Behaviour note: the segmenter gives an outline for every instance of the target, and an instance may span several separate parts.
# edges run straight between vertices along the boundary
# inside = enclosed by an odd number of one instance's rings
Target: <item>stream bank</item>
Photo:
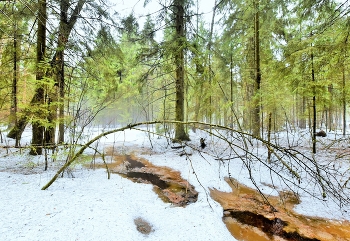
[[[279,192],[279,196],[266,196],[270,204],[266,203],[258,192],[258,191],[241,184],[234,179],[226,178],[226,180],[232,189],[232,192],[222,192],[215,189],[211,189],[211,195],[213,199],[221,204],[224,209],[223,220],[231,233],[237,240],[252,241],[283,240],[295,241],[314,241],[318,240],[327,241],[341,241],[350,240],[350,223],[346,221],[329,220],[315,217],[304,216],[293,211],[294,207],[300,202],[299,198],[293,193],[289,191],[283,191]]]
[[[270,205],[266,203],[257,191],[241,184],[233,179],[226,178],[227,183],[231,186],[232,192],[224,192],[214,189],[209,190],[211,197],[223,206],[223,221],[230,232],[237,240],[252,241],[285,240],[292,241],[296,240],[301,241],[315,241],[320,240],[325,241],[338,240],[336,241],[350,240],[350,224],[347,222],[310,217],[298,214],[293,211],[295,205],[299,204],[299,198],[291,192],[285,191],[281,191],[279,197],[267,196]],[[144,158],[140,158],[135,154],[121,154],[112,153],[113,161],[106,164],[109,170],[134,182],[152,184],[154,192],[165,202],[172,203],[174,206],[185,207],[197,201],[198,193],[193,186],[186,180],[181,177],[181,173],[165,166],[156,166]],[[99,168],[105,168],[105,164],[95,164]]]

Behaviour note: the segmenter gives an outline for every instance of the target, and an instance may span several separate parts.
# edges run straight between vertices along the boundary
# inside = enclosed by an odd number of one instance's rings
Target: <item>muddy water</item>
[[[222,192],[215,189],[211,190],[211,196],[223,206],[224,210],[223,220],[231,233],[237,240],[252,241],[283,240],[313,241],[318,240],[326,241],[337,240],[337,241],[350,240],[350,223],[323,219],[305,216],[298,214],[293,211],[293,207],[297,204],[299,199],[291,193],[287,192],[281,192],[279,197],[267,197],[273,208],[269,205],[267,205],[256,191],[243,185],[232,179],[227,179],[233,191],[230,193]]]
[[[267,205],[261,197],[255,190],[240,184],[233,179],[226,179],[232,189],[231,193],[222,192],[215,189],[210,190],[212,198],[220,203],[224,209],[223,220],[231,233],[237,240],[250,241],[288,240],[309,241],[321,240],[324,241],[350,241],[350,223],[332,220],[328,220],[300,215],[293,211],[294,206],[299,203],[298,197],[287,191],[283,192],[277,197],[267,197],[271,205]],[[117,155],[114,153],[108,153],[113,157],[113,161],[108,164],[108,168],[113,172],[123,176],[135,182],[145,183],[149,183],[153,185],[153,189],[164,202],[169,202],[179,206],[185,206],[197,200],[198,193],[194,189],[186,180],[182,179],[180,173],[167,167],[155,166],[146,160],[133,155]],[[105,168],[105,165],[96,165],[101,168]]]
[[[164,202],[168,202],[178,206],[184,206],[197,201],[198,193],[193,186],[181,177],[180,173],[167,167],[156,166],[144,159],[131,154],[132,155],[113,155],[113,162],[106,164],[112,173],[116,173],[135,182],[142,183],[148,183],[153,185],[153,189]],[[105,164],[97,164],[96,168],[105,168]]]
[[[170,186],[167,181],[162,180],[158,175],[152,173],[134,172],[127,172],[126,177],[127,177],[133,180],[140,180],[140,182],[148,182],[156,186],[161,189],[165,189],[169,187]]]

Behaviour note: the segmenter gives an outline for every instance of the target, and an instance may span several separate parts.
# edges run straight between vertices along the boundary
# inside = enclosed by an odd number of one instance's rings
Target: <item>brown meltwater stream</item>
[[[116,173],[135,182],[152,184],[154,192],[165,202],[169,202],[177,206],[184,206],[197,201],[198,193],[192,185],[182,178],[179,172],[163,166],[155,166],[144,158],[140,158],[132,154],[128,155],[117,155],[113,154],[113,162],[107,164],[108,168],[112,173]],[[97,164],[96,168],[106,168],[105,164]]]
[[[299,203],[299,199],[289,192],[280,192],[279,197],[267,196],[271,205],[267,205],[258,192],[237,182],[236,180],[227,178],[226,180],[233,190],[229,193],[219,191],[212,188],[210,193],[212,198],[221,204],[224,210],[223,216],[223,220],[231,234],[238,240],[243,241],[267,241],[271,240],[312,241],[320,240],[325,241],[350,241],[350,223],[346,221],[329,220],[318,218],[305,216],[298,214],[293,211],[294,206]],[[121,155],[116,152],[107,151],[107,155],[112,156],[113,160],[107,164],[110,171],[118,174],[135,182],[142,183],[148,183],[153,185],[153,189],[164,202],[170,202],[177,206],[184,206],[197,201],[198,194],[194,187],[181,177],[181,173],[165,166],[155,166],[144,158],[140,158],[133,154],[127,155]],[[105,164],[95,164],[99,168],[105,168]]]
[[[269,196],[268,199],[273,208],[265,203],[259,193],[255,190],[245,186],[232,179],[226,179],[233,191],[230,193],[222,192],[215,189],[210,190],[212,198],[220,203],[224,209],[223,220],[231,233],[237,240],[248,241],[288,240],[297,241],[314,241],[318,240],[327,241],[337,241],[350,240],[350,223],[346,221],[329,220],[301,215],[294,212],[293,207],[300,202],[292,193],[282,191],[278,197]]]

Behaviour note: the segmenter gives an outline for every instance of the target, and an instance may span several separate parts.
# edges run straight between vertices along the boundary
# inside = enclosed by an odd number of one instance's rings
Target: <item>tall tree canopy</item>
[[[111,6],[99,1],[52,1],[47,1],[46,51],[39,65],[43,76],[39,78],[33,60],[37,51],[31,46],[39,33],[39,3],[1,2],[4,15],[0,23],[1,31],[1,72],[2,112],[13,117],[2,122],[16,123],[9,136],[19,139],[24,127],[28,122],[45,129],[43,136],[33,140],[34,146],[51,145],[57,141],[64,142],[64,134],[72,119],[83,107],[94,106],[93,110],[115,110],[118,121],[131,122],[135,120],[170,119],[180,121],[174,127],[174,140],[189,140],[187,127],[181,123],[188,119],[234,126],[249,131],[255,136],[261,136],[270,126],[276,130],[293,127],[310,128],[313,135],[320,128],[335,129],[341,119],[344,134],[346,127],[346,110],[349,94],[347,79],[349,20],[346,4],[333,1],[273,1],[257,0],[235,1],[214,1],[212,12],[203,14],[199,11],[200,1],[194,3],[183,0],[161,1],[158,9],[146,14],[138,14],[136,10],[122,15],[112,15]],[[157,130],[171,132],[172,125],[168,124]],[[34,101],[35,94],[41,93],[40,101]],[[26,71],[14,70],[16,66]],[[143,27],[138,18],[143,18]],[[59,130],[56,138],[56,125]],[[19,15],[27,17],[20,20]]]

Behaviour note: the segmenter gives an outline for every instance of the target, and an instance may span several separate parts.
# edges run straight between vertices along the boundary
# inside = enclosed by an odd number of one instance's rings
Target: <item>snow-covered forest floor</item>
[[[65,162],[66,152],[62,150],[54,156],[48,155],[48,170],[44,172],[45,156],[28,156],[28,148],[20,149],[14,148],[14,141],[6,138],[6,132],[2,131],[2,141],[0,148],[0,240],[163,240],[234,240],[222,220],[223,208],[209,196],[209,187],[228,192],[232,190],[224,178],[229,176],[250,187],[254,187],[254,183],[266,195],[278,195],[278,191],[292,189],[299,197],[301,201],[294,210],[302,214],[340,220],[350,220],[349,194],[350,180],[341,193],[340,187],[345,184],[350,176],[350,140],[334,133],[328,133],[327,137],[318,139],[316,156],[311,154],[311,141],[307,132],[286,132],[272,134],[271,142],[283,147],[275,150],[271,158],[271,164],[267,162],[267,150],[264,144],[248,138],[241,139],[241,135],[223,130],[212,130],[213,136],[204,131],[190,132],[191,141],[178,150],[173,148],[175,144],[169,140],[146,132],[132,129],[112,134],[102,138],[92,145],[101,152],[112,147],[121,154],[128,154],[132,152],[156,165],[169,167],[181,172],[183,178],[189,181],[199,193],[197,202],[181,207],[163,202],[153,190],[151,184],[135,183],[114,173],[108,180],[106,170],[88,168],[89,164],[103,162],[93,149],[87,149],[79,160],[71,165],[68,170],[45,191],[40,190]],[[151,227],[151,231],[148,235],[140,233],[135,224],[136,219],[146,221]],[[21,143],[23,147],[28,146],[31,138],[31,129],[26,129]],[[84,134],[87,141],[99,133],[103,129],[91,128]],[[200,138],[205,138],[206,146],[203,150],[200,146]],[[113,162],[112,157],[106,156],[106,162]],[[314,169],[314,161],[320,166]],[[327,179],[319,178],[315,173],[323,176]]]

